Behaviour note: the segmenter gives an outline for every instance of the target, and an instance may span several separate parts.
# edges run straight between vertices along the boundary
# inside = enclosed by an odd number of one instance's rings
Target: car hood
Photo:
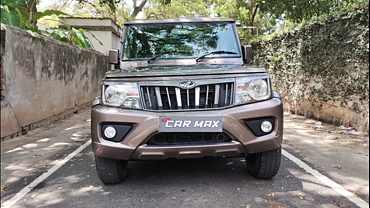
[[[156,65],[151,66],[137,67],[133,67],[125,69],[108,71],[106,74],[106,78],[117,78],[121,77],[125,78],[132,77],[153,77],[172,76],[197,75],[211,75],[218,74],[216,75],[225,74],[234,74],[257,73],[266,73],[266,70],[264,68],[251,66],[247,65],[235,65],[231,64],[217,65],[193,64],[195,65],[182,65],[160,66]]]

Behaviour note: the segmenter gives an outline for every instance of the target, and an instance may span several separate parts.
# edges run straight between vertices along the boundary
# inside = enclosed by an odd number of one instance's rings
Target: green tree
[[[66,29],[60,28],[49,28],[50,32],[46,31],[40,31],[37,25],[37,21],[41,18],[46,16],[57,15],[61,15],[70,16],[63,12],[56,10],[47,10],[39,12],[36,6],[39,1],[33,0],[29,1],[25,0],[3,0],[1,3],[1,23],[7,24],[13,26],[39,33],[48,34],[55,39],[70,43],[86,48],[92,48],[92,45],[89,40],[84,34],[84,30],[71,27],[65,24]],[[99,40],[97,41],[102,44]]]
[[[256,2],[259,6],[261,12],[271,14],[275,18],[280,19],[283,17],[285,19],[295,23],[300,23],[304,20],[308,20],[322,15],[327,15],[339,12],[343,13],[352,10],[357,7],[366,3],[366,1],[368,5],[368,0],[293,0],[281,0],[277,1],[273,0],[256,0]]]
[[[90,15],[94,17],[108,17],[113,19],[117,23],[126,21],[130,19],[135,19],[138,15],[143,9],[146,4],[147,4],[148,0],[133,0],[130,2],[122,0],[77,0],[79,4],[75,9],[78,8],[82,9],[82,11],[85,6],[89,6],[90,10]],[[74,16],[78,16],[82,13],[75,13]]]
[[[367,0],[265,0],[194,0],[192,1],[184,0],[96,0],[62,0],[58,2],[72,1],[76,2],[73,7],[69,7],[69,13],[77,17],[89,17],[102,18],[107,17],[111,18],[120,25],[129,20],[138,18],[165,18],[192,17],[204,17],[211,16],[228,17],[239,20],[243,26],[255,27],[257,28],[240,29],[240,36],[245,39],[255,38],[257,34],[262,35],[272,33],[288,25],[295,25],[315,17],[323,15],[338,14],[351,10],[363,4],[368,4]],[[142,10],[142,15],[139,14]],[[65,12],[68,10],[61,10]]]
[[[48,29],[47,31],[50,35],[52,38],[65,42],[74,44],[82,47],[85,48],[93,49],[93,45],[89,39],[85,36],[84,32],[89,32],[80,28],[78,29],[77,29],[63,22],[63,28],[55,28],[53,27]],[[102,46],[102,44],[91,32],[92,37],[95,38]]]
[[[168,18],[191,17],[206,17],[211,15],[210,4],[212,2],[205,0],[194,0],[190,1],[186,0],[174,0],[170,1],[158,0],[152,0],[150,4],[144,8],[143,13],[144,11],[144,17],[163,18]]]
[[[30,30],[36,32],[41,33],[37,26],[37,21],[41,18],[45,16],[54,15],[52,14],[59,15],[68,15],[64,13],[56,10],[46,10],[42,12],[38,12],[36,6],[38,2],[37,0],[29,0],[31,1],[25,0],[2,0],[1,3],[1,22],[9,25],[18,27],[22,29]]]
[[[241,39],[247,41],[253,38],[258,34],[262,34],[272,29],[270,28],[275,24],[275,20],[271,21],[270,15],[261,12],[259,8],[258,2],[255,0],[247,0],[249,1],[241,0],[216,0],[213,2],[214,6],[214,12],[216,16],[225,17],[229,17],[235,19],[240,20],[242,25],[239,29],[239,35]]]

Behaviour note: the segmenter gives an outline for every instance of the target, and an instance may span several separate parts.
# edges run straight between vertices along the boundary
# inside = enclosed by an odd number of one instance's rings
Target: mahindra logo
[[[184,89],[191,89],[195,87],[196,85],[196,83],[192,81],[183,81],[179,83],[179,86]]]

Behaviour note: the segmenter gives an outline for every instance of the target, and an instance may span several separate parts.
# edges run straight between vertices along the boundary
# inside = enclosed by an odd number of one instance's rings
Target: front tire
[[[127,175],[128,169],[128,161],[122,160],[112,159],[95,156],[95,161],[97,173],[100,180],[105,184],[112,184],[119,183],[123,181]]]
[[[254,177],[258,179],[268,179],[274,177],[277,173],[280,167],[281,161],[281,147],[277,148],[277,149],[259,153],[250,154],[246,156],[246,160],[248,172]]]

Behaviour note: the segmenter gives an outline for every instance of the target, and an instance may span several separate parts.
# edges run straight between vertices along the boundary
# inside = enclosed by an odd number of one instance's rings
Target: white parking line
[[[282,149],[282,154],[290,160],[306,171],[311,174],[324,183],[354,203],[361,208],[368,208],[369,204],[360,198],[355,196],[350,192],[338,184],[327,177],[321,174],[317,171],[313,169],[303,162],[289,153]],[[66,157],[51,168],[46,172],[37,178],[31,183],[20,191],[13,197],[1,205],[1,208],[9,208],[31,191],[35,187],[47,178],[79,153],[89,145],[91,144],[91,140],[89,140]]]
[[[355,196],[350,192],[340,185],[320,173],[316,170],[315,170],[300,160],[284,150],[282,150],[282,154],[290,160],[309,173],[314,176],[322,182],[330,187],[340,194],[348,199],[357,205],[358,207],[363,208],[369,208],[369,204],[365,201],[360,198]]]
[[[46,172],[37,178],[31,183],[20,191],[14,196],[10,199],[2,204],[0,208],[9,208],[14,205],[17,201],[24,197],[27,194],[35,187],[47,178],[61,167],[70,160],[74,157],[89,145],[91,144],[91,140],[89,140],[82,145],[62,160],[57,162],[57,164],[55,165]]]

